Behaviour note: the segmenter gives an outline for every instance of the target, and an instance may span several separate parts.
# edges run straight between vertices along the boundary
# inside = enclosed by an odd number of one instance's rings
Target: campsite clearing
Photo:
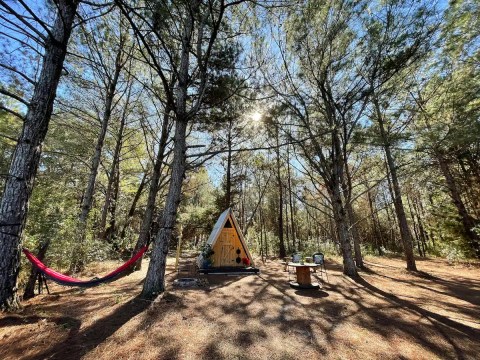
[[[171,284],[177,275],[173,270],[174,259],[170,258],[167,266],[169,291],[154,303],[138,299],[146,269],[104,286],[82,290],[51,285],[52,295],[41,295],[27,302],[22,312],[0,314],[0,358],[5,359],[208,359],[270,359],[325,358],[330,359],[371,358],[394,359],[477,358],[480,351],[480,282],[478,266],[449,265],[443,260],[417,260],[422,273],[414,274],[407,272],[401,259],[367,258],[368,270],[362,271],[359,279],[355,281],[343,276],[338,263],[327,262],[330,282],[319,291],[302,291],[291,289],[280,261],[255,262],[262,272],[258,275],[240,276],[207,275],[208,285],[198,288],[173,288]],[[94,272],[115,268],[115,263],[103,263]]]

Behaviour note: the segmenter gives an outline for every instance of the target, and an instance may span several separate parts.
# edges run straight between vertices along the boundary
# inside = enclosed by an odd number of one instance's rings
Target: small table
[[[292,288],[301,289],[319,289],[320,285],[317,283],[312,283],[311,281],[310,268],[314,268],[318,267],[318,264],[312,263],[306,263],[302,264],[298,263],[293,263],[289,262],[287,266],[295,267],[296,271],[297,281],[292,281],[289,283]]]

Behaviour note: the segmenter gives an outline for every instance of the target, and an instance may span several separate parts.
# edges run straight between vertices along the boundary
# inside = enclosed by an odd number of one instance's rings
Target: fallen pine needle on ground
[[[478,266],[452,265],[440,259],[418,260],[419,274],[405,271],[402,260],[372,257],[366,259],[366,267],[355,280],[345,277],[335,259],[327,262],[328,282],[322,281],[322,290],[296,290],[289,287],[287,274],[278,260],[256,261],[261,270],[260,275],[238,276],[212,275],[202,277],[202,286],[194,288],[178,288],[171,285],[178,276],[173,267],[174,259],[170,257],[167,268],[168,281],[166,294],[153,302],[138,298],[149,263],[144,263],[143,270],[102,286],[84,290],[53,285],[50,281],[51,295],[43,294],[25,302],[22,312],[0,314],[0,359],[284,359],[370,359],[374,358],[389,359],[477,359],[480,352],[480,279]]]

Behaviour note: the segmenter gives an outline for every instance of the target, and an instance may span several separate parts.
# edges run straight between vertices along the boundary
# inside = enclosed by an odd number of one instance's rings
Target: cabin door
[[[224,228],[221,233],[220,237],[221,245],[221,255],[220,262],[219,266],[235,266],[235,260],[234,243],[235,231],[234,229]]]

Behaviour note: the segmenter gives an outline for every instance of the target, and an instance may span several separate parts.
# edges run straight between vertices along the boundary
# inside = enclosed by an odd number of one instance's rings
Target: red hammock
[[[99,285],[106,282],[113,281],[116,277],[134,264],[144,254],[148,247],[148,244],[139,250],[133,257],[121,266],[103,277],[85,281],[74,278],[60,273],[48,267],[44,264],[30,252],[23,247],[23,251],[28,260],[42,273],[47,277],[56,282],[62,285],[68,286],[91,287]]]

